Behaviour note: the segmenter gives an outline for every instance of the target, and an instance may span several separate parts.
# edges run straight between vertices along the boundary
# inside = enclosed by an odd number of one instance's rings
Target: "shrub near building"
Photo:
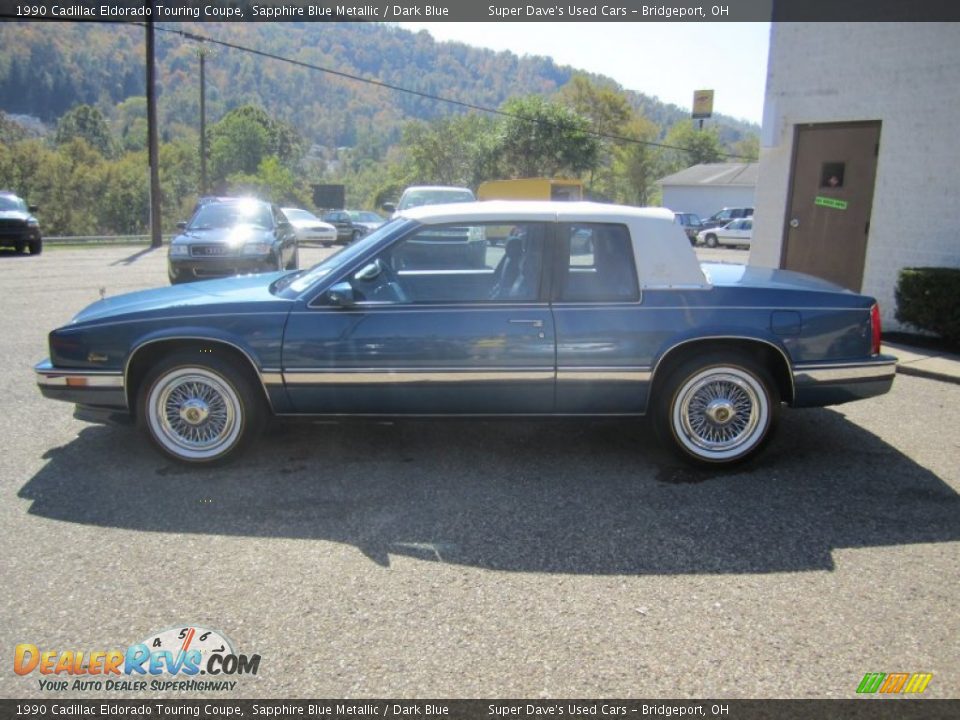
[[[952,345],[960,347],[960,268],[921,267],[919,268],[904,268],[900,272],[895,293],[897,306],[896,319],[920,329],[938,334]]]

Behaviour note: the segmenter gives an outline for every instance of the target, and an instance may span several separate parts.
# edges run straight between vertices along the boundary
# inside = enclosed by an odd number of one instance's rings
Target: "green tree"
[[[739,156],[738,162],[756,162],[759,158],[759,135],[748,135],[732,145],[732,154]]]
[[[597,139],[589,133],[589,121],[566,107],[534,95],[507,101],[501,109],[510,115],[501,121],[496,144],[496,150],[503,174],[514,177],[552,177],[570,174],[577,176],[595,165],[598,151]]]
[[[405,157],[403,179],[406,184],[432,184],[466,186],[475,188],[482,182],[496,175],[496,121],[476,113],[442,119],[431,123],[414,122],[407,125],[404,129],[401,151]]]
[[[75,106],[59,119],[55,140],[57,145],[65,145],[78,138],[83,140],[92,148],[105,157],[112,157],[114,153],[114,144],[106,121],[102,113],[95,107],[84,104]]]
[[[614,151],[613,169],[618,180],[616,200],[629,204],[643,206],[653,205],[657,191],[656,181],[661,177],[663,166],[663,155],[661,149],[652,145],[636,143],[620,143]],[[638,115],[624,127],[624,136],[648,142],[655,142],[659,135],[659,127],[652,122]]]
[[[276,155],[269,155],[262,160],[255,173],[235,173],[227,178],[230,192],[236,194],[250,194],[280,205],[304,205],[309,203],[309,194],[291,170],[284,165]]]
[[[674,172],[697,164],[716,163],[725,160],[717,129],[713,127],[698,130],[691,119],[675,124],[666,135],[665,144],[683,149],[672,149],[667,173]]]
[[[561,101],[579,115],[589,120],[591,130],[598,135],[624,135],[624,127],[632,120],[634,113],[624,93],[613,87],[593,82],[584,75],[575,75],[569,83],[562,88],[558,96]],[[618,184],[613,163],[617,142],[600,137],[598,141],[598,149],[595,161],[589,169],[587,187],[589,191],[608,197],[614,197],[618,194],[617,189]]]
[[[283,164],[289,166],[299,160],[303,151],[303,140],[291,125],[273,119],[260,107],[245,105],[228,113],[210,129],[210,163],[213,182],[222,184],[229,176],[238,174],[255,175],[262,161],[268,156],[275,156]]]

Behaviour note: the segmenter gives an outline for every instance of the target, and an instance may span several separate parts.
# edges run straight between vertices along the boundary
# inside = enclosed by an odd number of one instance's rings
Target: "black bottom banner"
[[[449,718],[458,720],[527,718],[595,718],[599,720],[618,718],[719,718],[735,720],[849,719],[854,720],[933,720],[960,718],[960,700],[863,698],[850,700],[383,700],[168,700],[0,700],[0,718],[87,718],[91,719],[138,718],[300,718],[314,720],[383,720],[387,718]]]

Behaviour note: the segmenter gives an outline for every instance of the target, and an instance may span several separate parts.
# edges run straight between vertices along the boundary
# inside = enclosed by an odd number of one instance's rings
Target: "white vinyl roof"
[[[683,229],[675,221],[673,212],[663,208],[642,208],[587,202],[513,201],[497,201],[455,203],[417,207],[401,212],[399,216],[416,220],[425,224],[476,223],[546,222],[613,223],[627,225],[632,238],[640,288],[675,287],[710,287]]]

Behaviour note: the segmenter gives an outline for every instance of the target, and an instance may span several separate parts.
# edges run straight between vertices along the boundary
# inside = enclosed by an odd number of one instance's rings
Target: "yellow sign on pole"
[[[698,90],[694,92],[693,102],[692,119],[698,119],[709,118],[712,114],[714,90]]]

